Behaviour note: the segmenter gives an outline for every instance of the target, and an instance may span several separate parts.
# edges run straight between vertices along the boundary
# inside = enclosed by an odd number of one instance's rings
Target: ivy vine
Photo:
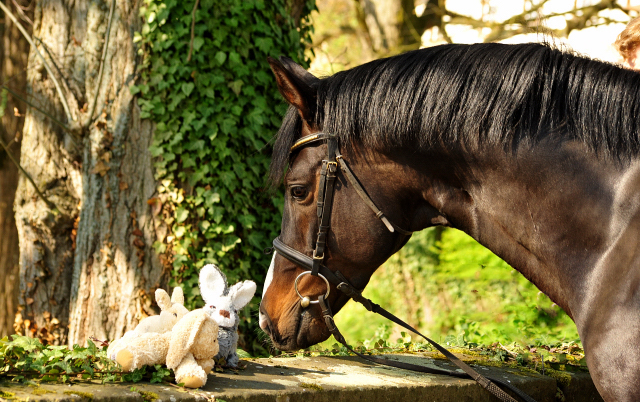
[[[130,372],[122,372],[122,368],[115,362],[107,358],[106,345],[99,347],[90,339],[86,348],[75,344],[72,348],[43,344],[39,339],[26,336],[12,335],[10,341],[8,337],[0,338],[0,381],[7,379],[11,381],[30,383],[50,382],[65,383],[81,382],[87,380],[99,380],[103,382],[139,382],[143,380],[153,382],[170,382],[175,381],[172,371],[161,365],[145,366]]]
[[[131,92],[137,95],[142,117],[150,119],[157,124],[151,152],[155,159],[156,178],[160,184],[158,199],[148,201],[162,211],[168,231],[166,238],[154,244],[155,249],[172,267],[170,286],[182,284],[188,308],[196,307],[200,299],[197,283],[199,268],[208,263],[215,263],[225,272],[230,284],[247,279],[263,282],[269,258],[262,253],[280,229],[282,197],[267,192],[265,186],[271,150],[269,143],[277,131],[286,110],[266,61],[267,56],[287,55],[303,65],[309,65],[304,51],[310,43],[311,28],[309,14],[315,7],[315,0],[305,0],[299,21],[293,20],[290,0],[204,0],[200,1],[146,0],[140,11],[145,21],[142,31],[134,38],[140,43],[143,65],[137,85],[131,87]],[[244,311],[240,326],[245,348],[252,352],[260,350],[255,338],[257,298]]]

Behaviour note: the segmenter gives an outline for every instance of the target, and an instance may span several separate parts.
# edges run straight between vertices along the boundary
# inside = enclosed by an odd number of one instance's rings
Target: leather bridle
[[[528,402],[535,402],[532,398],[515,387],[503,381],[487,377],[480,374],[443,347],[417,331],[417,330],[362,295],[362,291],[352,286],[345,276],[338,271],[331,271],[324,265],[326,246],[326,237],[329,230],[337,170],[341,170],[345,178],[364,202],[383,223],[390,232],[397,232],[408,237],[414,232],[403,229],[392,223],[376,205],[360,184],[340,153],[338,140],[335,135],[320,132],[299,138],[290,149],[290,154],[305,146],[321,141],[326,141],[328,146],[327,158],[322,161],[317,201],[317,213],[319,225],[315,246],[311,257],[296,250],[283,243],[278,236],[273,241],[273,246],[277,253],[306,270],[295,279],[295,289],[301,299],[301,307],[306,308],[311,304],[320,304],[324,320],[331,334],[351,352],[367,360],[380,364],[416,371],[435,374],[442,374],[464,378],[472,378],[502,401],[517,402],[514,398],[493,383],[497,383],[509,389]],[[377,313],[422,337],[461,369],[464,373],[441,369],[437,369],[364,355],[353,350],[336,327],[330,307],[325,299],[329,294],[329,282],[348,297],[361,304],[369,311]],[[303,296],[298,292],[297,284],[300,277],[307,274],[323,278],[327,284],[327,293],[319,296],[317,301],[311,301],[309,297]]]

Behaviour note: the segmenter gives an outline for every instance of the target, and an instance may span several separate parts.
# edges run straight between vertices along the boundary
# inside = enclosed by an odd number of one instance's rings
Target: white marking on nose
[[[274,264],[276,252],[274,251],[270,266],[267,274],[263,288],[263,292],[262,299],[266,293],[269,286],[273,279],[274,271]],[[265,331],[267,327],[267,319],[263,314],[259,312],[259,326]]]
[[[273,255],[267,275],[265,281],[263,289],[262,299],[264,296],[266,294],[267,290],[273,279],[274,271],[274,263],[276,254],[275,250],[273,254]]]

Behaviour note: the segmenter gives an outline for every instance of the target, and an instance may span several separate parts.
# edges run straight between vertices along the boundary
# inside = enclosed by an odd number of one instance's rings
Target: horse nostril
[[[230,318],[230,313],[228,311],[224,310],[220,310],[219,313],[222,316],[226,318]]]

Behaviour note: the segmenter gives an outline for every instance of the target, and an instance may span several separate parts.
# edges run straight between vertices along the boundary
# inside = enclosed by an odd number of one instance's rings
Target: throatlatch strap
[[[375,204],[371,198],[366,192],[348,166],[338,150],[336,158],[339,163],[343,173],[356,192],[365,203],[382,222],[384,223],[388,230],[392,233],[396,231],[404,235],[410,235],[414,232],[402,229],[388,220],[388,219],[384,214]]]

